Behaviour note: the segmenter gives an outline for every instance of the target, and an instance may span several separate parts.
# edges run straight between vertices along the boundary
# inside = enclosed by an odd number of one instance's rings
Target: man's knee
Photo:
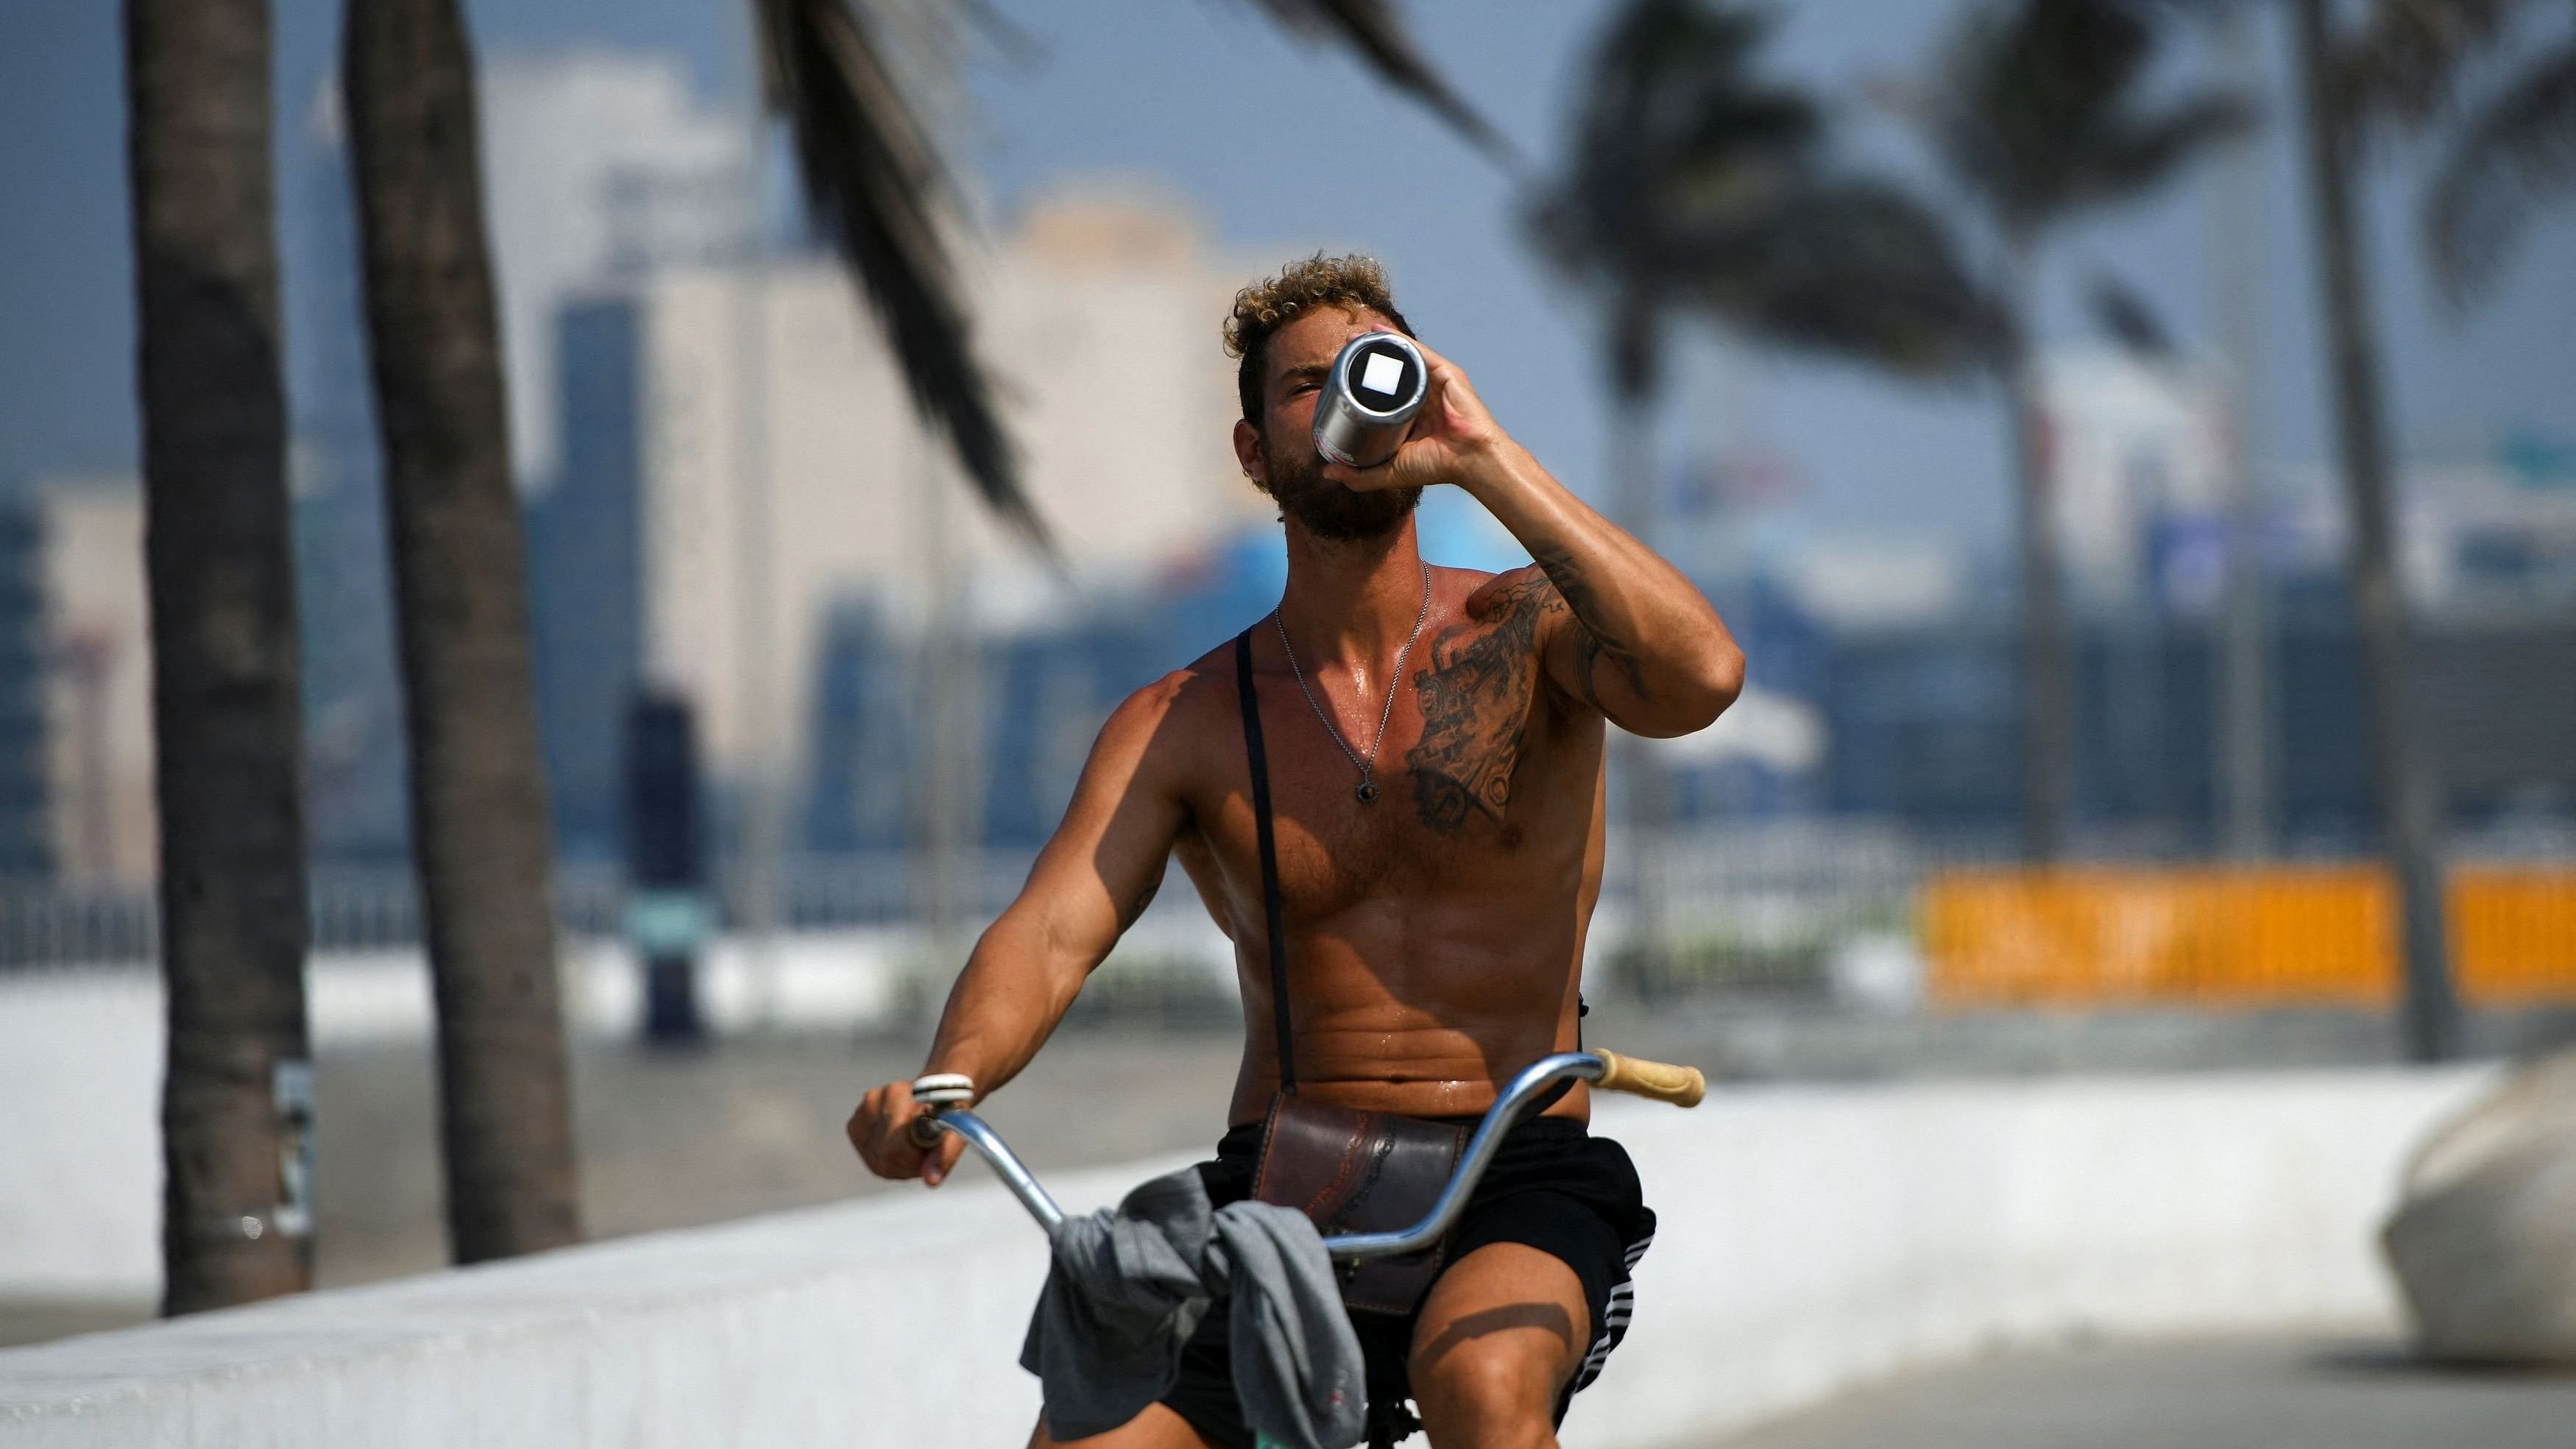
[[[1526,1344],[1471,1342],[1459,1345],[1429,1362],[1416,1361],[1411,1374],[1417,1394],[1426,1390],[1443,1399],[1485,1407],[1503,1407],[1534,1404],[1544,1408],[1552,1404],[1557,1388],[1554,1355],[1535,1351]]]
[[[1533,1446],[1553,1444],[1552,1412],[1557,1396],[1579,1362],[1586,1306],[1581,1284],[1566,1263],[1521,1243],[1496,1243],[1465,1256],[1435,1285],[1419,1322],[1408,1367],[1414,1395],[1435,1449],[1456,1445]]]
[[[1413,1393],[1435,1448],[1447,1441],[1499,1446],[1552,1444],[1552,1409],[1562,1384],[1558,1354],[1527,1336],[1496,1339],[1472,1339],[1450,1345],[1441,1353],[1416,1352],[1410,1371]]]

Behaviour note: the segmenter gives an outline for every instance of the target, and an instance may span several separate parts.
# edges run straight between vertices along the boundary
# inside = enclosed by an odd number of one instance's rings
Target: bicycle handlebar
[[[956,1132],[978,1151],[1044,1230],[1052,1234],[1066,1215],[989,1124],[963,1106],[943,1105],[917,1120],[911,1130],[917,1145],[925,1135],[935,1141],[938,1129]],[[933,1130],[926,1133],[921,1129],[923,1123],[933,1124]]]
[[[1327,1235],[1323,1241],[1328,1255],[1339,1262],[1397,1256],[1431,1246],[1453,1225],[1520,1112],[1543,1090],[1562,1077],[1588,1080],[1601,1089],[1638,1095],[1688,1108],[1704,1099],[1705,1079],[1697,1069],[1629,1057],[1606,1051],[1552,1054],[1523,1070],[1504,1088],[1471,1137],[1449,1183],[1428,1213],[1411,1227],[1395,1232]],[[917,1145],[932,1146],[940,1130],[956,1132],[978,1151],[1043,1229],[1052,1234],[1066,1214],[991,1127],[960,1102],[937,1103],[910,1128]]]

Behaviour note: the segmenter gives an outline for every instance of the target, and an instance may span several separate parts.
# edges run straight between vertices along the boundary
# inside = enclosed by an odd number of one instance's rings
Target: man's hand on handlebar
[[[880,1177],[896,1180],[919,1178],[933,1188],[944,1180],[966,1148],[966,1142],[952,1133],[942,1133],[935,1147],[924,1149],[911,1136],[912,1123],[926,1110],[914,1101],[910,1081],[895,1081],[868,1092],[850,1118],[846,1130],[851,1143],[870,1170]]]

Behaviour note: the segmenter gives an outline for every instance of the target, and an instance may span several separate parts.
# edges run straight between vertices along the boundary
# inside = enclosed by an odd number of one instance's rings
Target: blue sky
[[[955,149],[999,212],[1066,174],[1122,173],[1156,179],[1195,200],[1232,250],[1264,264],[1312,246],[1371,250],[1389,260],[1411,320],[1473,375],[1499,415],[1565,478],[1589,491],[1603,452],[1602,406],[1585,307],[1522,246],[1515,183],[1416,109],[1384,92],[1338,54],[1283,39],[1242,0],[996,0],[1038,46],[1026,62],[984,53],[972,69],[973,125]],[[19,5],[0,27],[0,475],[131,466],[135,454],[117,6]],[[1842,367],[1751,355],[1721,369],[1695,341],[1682,346],[1667,424],[1671,441],[1722,444],[1730,427],[1791,462],[1806,484],[1792,516],[1818,530],[1994,543],[2006,522],[2000,426],[1992,399],[1975,387],[1923,392]],[[2412,455],[2459,457],[2518,427],[2576,438],[2576,212],[2559,215],[2534,234],[2501,290],[2472,318],[2451,318],[2429,296],[2418,262],[2413,161],[2401,156],[2378,174],[2374,231],[2401,449]],[[1533,158],[1550,160],[1589,36],[1611,7],[1596,0],[1414,0],[1413,22],[1465,93]],[[2267,134],[2266,404],[2254,435],[2268,458],[2307,462],[2323,456],[2325,427],[2298,156],[2281,114],[2287,76],[2272,25],[2262,72],[2276,123]],[[2104,269],[2135,281],[2194,349],[2210,346],[2208,182],[2194,176],[2155,201],[2071,228],[2054,249],[2040,319],[2045,334],[2082,336],[2081,282]],[[469,14],[486,49],[592,46],[678,52],[712,92],[739,85],[741,0],[474,0]],[[1952,0],[1808,0],[1786,6],[1771,57],[1782,72],[1848,96],[1858,82],[1922,68],[1959,8]],[[278,0],[278,89],[291,111],[324,78],[334,56],[336,3]],[[1852,150],[1933,191],[1938,181],[1912,142],[1881,118],[1851,116]]]

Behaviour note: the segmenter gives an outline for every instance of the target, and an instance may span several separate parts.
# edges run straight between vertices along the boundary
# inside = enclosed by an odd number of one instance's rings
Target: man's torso
[[[1573,1047],[1579,960],[1602,869],[1602,723],[1545,680],[1535,636],[1541,612],[1536,571],[1508,578],[1481,617],[1469,619],[1464,604],[1486,575],[1436,570],[1430,612],[1397,689],[1376,768],[1377,798],[1357,799],[1358,773],[1299,688],[1268,619],[1251,632],[1274,818],[1300,1090],[1354,1107],[1432,1117],[1483,1110],[1496,1081],[1544,1053]],[[1176,693],[1152,748],[1187,810],[1175,850],[1212,915],[1234,940],[1246,1007],[1248,1044],[1228,1120],[1258,1119],[1276,1085],[1265,922],[1232,640],[1166,683]],[[1551,1110],[1581,1116],[1586,1106],[1579,1090]],[[1364,755],[1369,734],[1344,727],[1344,737]]]

